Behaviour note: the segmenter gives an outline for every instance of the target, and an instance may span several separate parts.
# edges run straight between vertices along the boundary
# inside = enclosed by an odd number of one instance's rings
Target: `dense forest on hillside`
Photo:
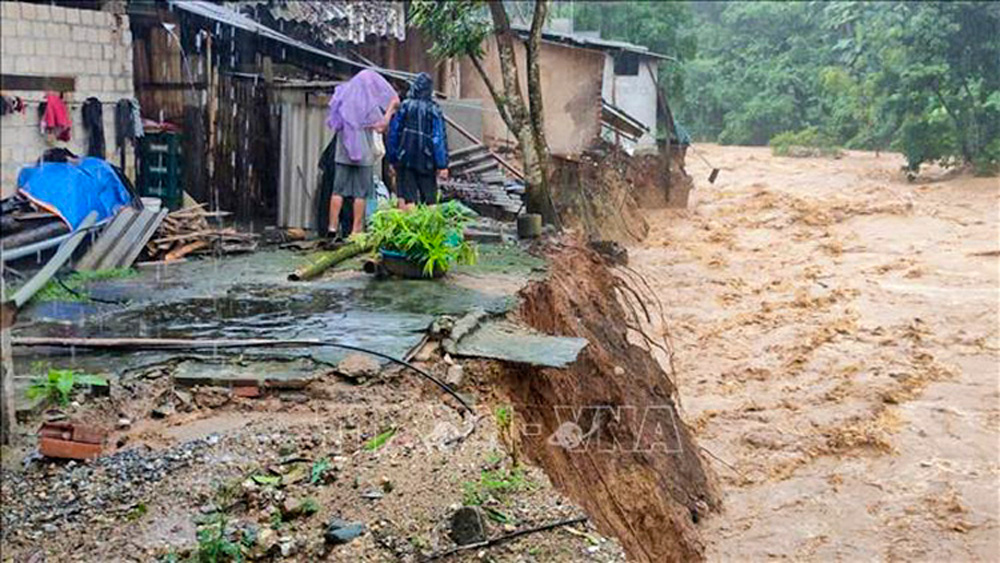
[[[897,150],[905,154],[912,170],[924,162],[971,163],[980,171],[995,170],[1000,162],[1000,2],[651,2],[564,2],[555,13],[573,18],[576,30],[600,30],[605,38],[628,40],[677,57],[678,61],[661,66],[661,85],[670,96],[676,117],[697,140],[734,144],[764,145],[779,135],[818,145],[865,149]]]

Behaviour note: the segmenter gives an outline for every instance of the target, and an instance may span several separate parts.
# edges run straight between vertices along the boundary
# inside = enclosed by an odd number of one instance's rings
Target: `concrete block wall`
[[[132,37],[127,16],[108,12],[47,5],[0,1],[0,73],[9,74],[47,76],[71,76],[76,78],[75,91],[64,94],[72,121],[71,139],[68,143],[58,142],[50,146],[39,130],[38,106],[46,92],[3,90],[3,95],[20,96],[27,105],[26,112],[0,116],[0,183],[3,198],[15,192],[17,174],[22,167],[35,162],[47,148],[64,146],[78,155],[86,155],[87,134],[82,125],[81,106],[88,97],[96,97],[102,101],[106,152],[106,158],[117,166],[119,159],[115,143],[114,108],[118,99],[134,97],[132,73],[133,65]],[[126,157],[127,174],[134,179],[132,150],[128,149]]]

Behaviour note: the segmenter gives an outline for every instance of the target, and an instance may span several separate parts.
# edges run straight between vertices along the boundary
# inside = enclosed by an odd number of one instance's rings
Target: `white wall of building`
[[[638,140],[638,146],[655,146],[656,121],[657,117],[657,64],[655,59],[640,57],[638,75],[616,75],[613,54],[607,53],[605,57],[602,91],[602,95],[605,100],[621,109],[648,127],[650,131]],[[629,141],[623,139],[623,144],[632,145]]]
[[[49,145],[39,130],[38,107],[46,92],[3,90],[4,95],[21,97],[27,105],[26,112],[0,116],[0,185],[4,199],[15,192],[17,174],[23,166],[34,163],[46,149],[52,146],[63,146],[79,155],[86,154],[87,136],[82,126],[81,105],[88,97],[96,97],[102,101],[105,142],[109,161],[118,164],[115,142],[114,105],[120,98],[134,98],[132,71],[132,38],[127,15],[92,10],[68,8],[58,6],[3,1],[0,6],[0,70],[4,74],[43,76],[71,76],[75,78],[75,91],[64,95],[72,123],[70,142]],[[129,148],[125,162],[133,163],[132,152]],[[134,178],[133,171],[128,170],[129,176]]]

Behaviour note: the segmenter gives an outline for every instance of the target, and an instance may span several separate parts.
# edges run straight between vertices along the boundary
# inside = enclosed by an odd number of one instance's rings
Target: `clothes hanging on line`
[[[43,135],[48,134],[52,134],[60,141],[69,141],[72,123],[70,119],[68,111],[65,104],[60,96],[51,92],[46,95],[44,104],[38,108],[41,115],[40,126],[40,130]]]
[[[5,95],[0,97],[0,115],[5,115],[13,113],[21,113],[25,111],[26,106],[22,98],[18,96],[9,96]]]
[[[130,139],[134,141],[144,136],[140,107],[137,100],[128,98],[122,98],[117,103],[115,109],[116,146],[119,148],[123,147],[126,139]]]
[[[106,154],[105,136],[103,126],[103,113],[101,101],[95,97],[90,97],[84,103],[81,110],[84,129],[88,132],[87,156],[95,157],[105,159]]]

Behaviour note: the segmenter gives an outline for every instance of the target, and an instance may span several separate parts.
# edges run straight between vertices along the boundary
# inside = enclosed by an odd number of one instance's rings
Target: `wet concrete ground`
[[[544,263],[513,246],[483,245],[478,265],[461,267],[442,280],[376,279],[360,271],[360,259],[351,260],[312,282],[289,282],[286,276],[304,261],[304,255],[282,250],[263,251],[247,255],[192,261],[142,271],[139,276],[93,282],[86,289],[94,302],[36,302],[21,314],[17,336],[185,338],[198,339],[315,339],[357,346],[401,358],[418,343],[435,317],[444,314],[459,316],[475,308],[500,313],[512,306],[514,295]],[[16,350],[16,371],[21,387],[29,383],[33,366],[41,362],[88,372],[109,374],[167,359],[171,354],[143,352],[116,354],[53,350]],[[334,348],[247,350],[241,356],[306,356],[319,363],[337,364],[347,352]]]

